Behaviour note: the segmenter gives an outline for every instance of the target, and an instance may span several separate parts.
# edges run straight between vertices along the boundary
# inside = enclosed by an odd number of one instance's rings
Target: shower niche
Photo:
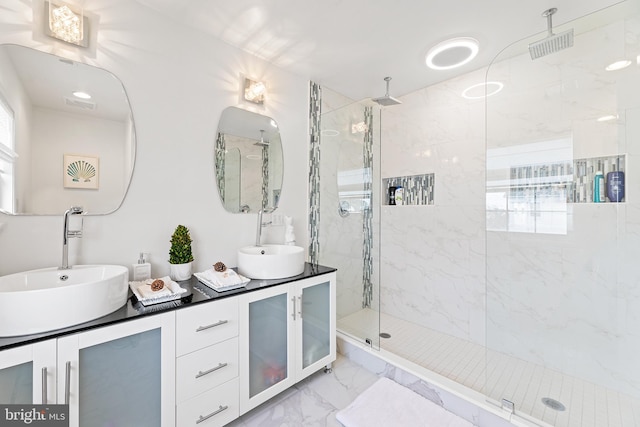
[[[387,178],[383,179],[382,186],[384,193],[382,196],[383,204],[386,205],[433,205],[435,201],[434,197],[435,183],[435,173]],[[392,201],[393,197],[392,193],[394,193],[398,188],[402,188],[402,200],[400,203],[397,198]]]

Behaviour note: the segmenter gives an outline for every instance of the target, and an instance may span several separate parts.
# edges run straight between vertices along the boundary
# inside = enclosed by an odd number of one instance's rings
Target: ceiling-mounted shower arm
[[[384,79],[386,83],[386,91],[385,96],[388,97],[390,96],[390,82],[392,78],[390,77],[385,77]]]
[[[557,12],[557,8],[550,8],[542,13],[542,16],[546,18],[547,20],[547,26],[548,36],[550,36],[554,35],[553,31],[552,16]]]

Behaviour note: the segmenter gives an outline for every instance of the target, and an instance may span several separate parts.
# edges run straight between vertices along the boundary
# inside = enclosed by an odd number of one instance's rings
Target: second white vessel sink
[[[238,271],[242,275],[252,279],[277,279],[291,277],[304,273],[304,248],[298,246],[282,245],[262,245],[260,246],[250,246],[244,247],[238,250]]]
[[[126,303],[128,294],[128,268],[117,265],[76,265],[69,269],[61,270],[55,267],[35,270],[0,276],[0,337],[16,336],[39,333],[75,325],[96,319],[117,310]]]

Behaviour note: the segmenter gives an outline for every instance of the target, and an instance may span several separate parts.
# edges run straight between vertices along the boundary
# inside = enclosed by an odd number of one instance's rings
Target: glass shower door
[[[321,135],[320,180],[321,204],[319,226],[320,245],[319,264],[337,267],[337,321],[338,331],[352,338],[366,343],[375,348],[379,348],[380,330],[378,263],[379,214],[380,210],[379,185],[380,110],[366,102],[352,102],[329,90],[323,88],[322,98]]]

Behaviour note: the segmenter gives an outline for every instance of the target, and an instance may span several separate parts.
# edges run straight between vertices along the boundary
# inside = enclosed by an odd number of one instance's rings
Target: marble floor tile
[[[232,427],[298,427],[303,426],[316,427],[339,427],[340,423],[336,419],[336,413],[348,405],[363,391],[373,384],[379,378],[374,374],[342,356],[338,356],[331,373],[317,372],[284,392],[254,409],[228,425]]]

